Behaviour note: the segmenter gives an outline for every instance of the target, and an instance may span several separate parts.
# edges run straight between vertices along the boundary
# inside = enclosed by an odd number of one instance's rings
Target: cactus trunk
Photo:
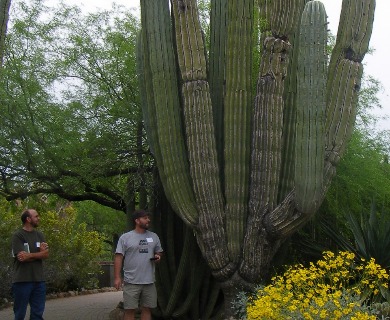
[[[171,0],[171,7],[168,0],[141,0],[142,31],[138,59],[145,123],[151,147],[155,156],[166,195],[177,214],[194,230],[199,247],[215,278],[221,285],[228,303],[238,288],[249,287],[267,277],[273,258],[281,243],[289,236],[303,226],[321,205],[353,127],[362,68],[361,62],[367,50],[373,22],[375,0],[344,0],[336,45],[328,67],[326,54],[327,26],[325,9],[320,1],[292,1],[216,0],[211,2],[210,25],[210,49],[206,50],[199,21],[196,0]],[[256,18],[266,22],[261,28],[264,41],[259,62],[255,60],[255,46]],[[225,306],[225,318],[231,316],[230,305]],[[260,66],[258,75],[253,75],[257,62]],[[252,84],[257,77],[256,93]]]

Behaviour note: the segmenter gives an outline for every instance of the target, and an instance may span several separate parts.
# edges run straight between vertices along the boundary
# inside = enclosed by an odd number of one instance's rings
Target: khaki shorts
[[[136,309],[140,307],[155,308],[157,307],[157,294],[154,282],[151,284],[131,284],[125,283],[123,289],[124,309]]]

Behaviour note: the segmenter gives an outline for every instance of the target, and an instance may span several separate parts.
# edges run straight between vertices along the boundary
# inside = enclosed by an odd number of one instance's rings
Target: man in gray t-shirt
[[[118,290],[122,285],[121,274],[121,269],[123,264],[124,280],[123,292],[125,315],[124,320],[130,320],[135,319],[135,312],[138,307],[141,307],[141,315],[142,319],[151,319],[151,308],[157,307],[157,292],[154,284],[155,280],[154,272],[155,270],[155,262],[160,261],[162,252],[161,244],[158,235],[148,230],[150,219],[149,215],[146,211],[138,210],[133,213],[135,229],[122,235],[119,239],[115,254],[114,267],[115,286]]]

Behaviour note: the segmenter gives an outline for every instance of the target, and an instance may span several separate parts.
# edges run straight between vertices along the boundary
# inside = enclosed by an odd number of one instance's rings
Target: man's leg
[[[14,301],[13,309],[15,317],[15,320],[24,320],[26,314],[27,308],[29,301],[30,296],[32,291],[33,285],[31,282],[21,282],[17,283],[13,283],[12,289]]]
[[[123,291],[124,313],[124,320],[134,320],[135,318],[136,310],[138,309],[140,296],[142,288],[142,285],[129,284],[125,283],[123,287]]]
[[[45,282],[35,282],[33,285],[33,289],[30,298],[29,302],[30,302],[31,313],[30,320],[42,320],[45,307],[46,291],[46,286]]]
[[[151,309],[157,307],[157,292],[154,284],[146,284],[148,285],[143,285],[143,288],[140,299],[141,311],[141,320],[151,320],[152,318],[151,313]]]
[[[151,311],[150,308],[146,307],[141,307],[141,320],[150,320],[152,319],[151,315]]]
[[[135,309],[125,309],[124,312],[124,320],[134,320],[135,318]]]

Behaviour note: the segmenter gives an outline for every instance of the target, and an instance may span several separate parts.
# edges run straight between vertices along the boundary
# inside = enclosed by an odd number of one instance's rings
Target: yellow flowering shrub
[[[265,319],[269,320],[294,319],[335,319],[346,319],[355,320],[376,319],[374,311],[364,303],[365,299],[378,295],[381,288],[386,289],[389,276],[386,271],[376,264],[374,258],[367,262],[363,259],[357,264],[354,253],[348,252],[341,252],[337,254],[330,252],[325,252],[322,259],[305,267],[301,265],[291,266],[283,275],[272,278],[270,285],[261,288],[257,291],[255,296],[249,299],[246,310],[248,319]]]

